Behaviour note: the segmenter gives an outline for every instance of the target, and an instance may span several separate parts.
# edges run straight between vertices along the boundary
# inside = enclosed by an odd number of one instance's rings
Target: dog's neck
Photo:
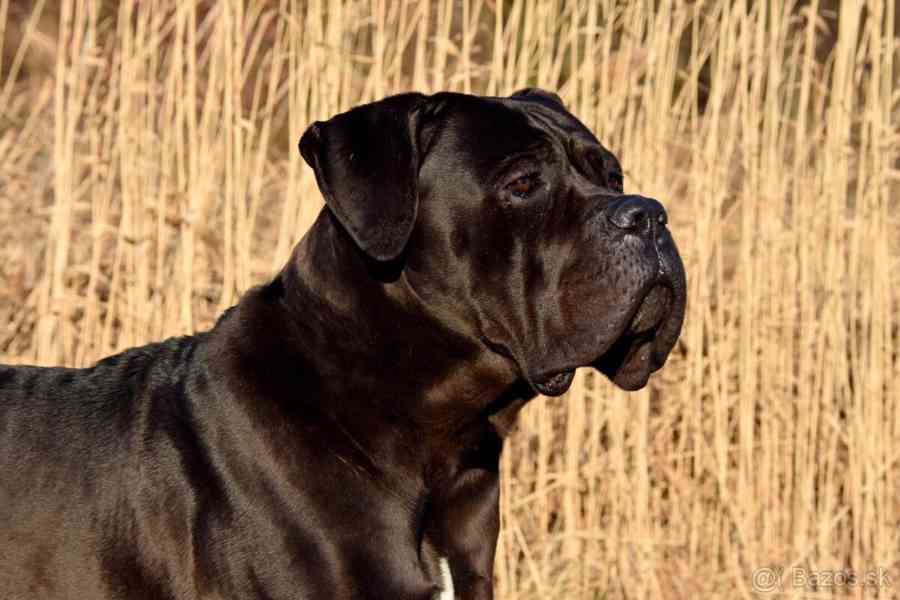
[[[325,213],[296,248],[288,264],[272,282],[248,292],[235,309],[221,319],[211,335],[209,352],[216,356],[223,394],[232,400],[207,409],[220,410],[222,429],[234,432],[230,446],[241,447],[247,427],[265,431],[258,448],[245,448],[233,459],[256,461],[259,456],[293,456],[295,444],[298,456],[304,456],[305,430],[319,430],[318,439],[330,439],[328,451],[359,473],[364,473],[412,505],[418,505],[424,492],[439,484],[468,448],[506,436],[522,406],[534,395],[507,359],[483,347],[480,341],[443,326],[414,303],[418,301],[401,277],[386,281],[373,278],[365,259],[342,236],[347,236]],[[270,468],[288,473],[293,463],[289,457]]]
[[[442,319],[433,317],[404,279],[401,261],[394,265],[373,262],[363,255],[325,209],[295,249],[287,265],[273,282],[248,294],[238,308],[244,327],[252,327],[257,338],[268,328],[271,345],[267,353],[283,353],[305,364],[303,369],[294,369],[311,395],[323,395],[322,401],[332,403],[331,410],[384,411],[386,418],[407,418],[424,428],[452,429],[479,417],[518,377],[508,359],[491,352],[461,326],[454,330]],[[391,390],[388,398],[382,390]]]

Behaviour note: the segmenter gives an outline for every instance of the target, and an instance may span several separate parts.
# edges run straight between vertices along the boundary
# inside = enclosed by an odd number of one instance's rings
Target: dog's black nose
[[[667,224],[667,215],[663,205],[656,200],[636,195],[618,197],[608,208],[608,218],[612,224],[621,229],[638,232],[648,231],[653,228],[654,224],[663,225]]]

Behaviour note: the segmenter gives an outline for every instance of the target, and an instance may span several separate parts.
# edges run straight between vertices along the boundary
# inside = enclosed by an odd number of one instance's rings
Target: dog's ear
[[[419,113],[427,98],[423,94],[410,93],[389,97],[380,101],[354,108],[327,121],[313,123],[303,135],[299,143],[300,154],[314,171],[318,185],[328,206],[359,247],[371,257],[381,261],[390,261],[402,253],[414,226],[417,212],[417,181],[420,158],[417,140]]]
[[[537,88],[524,88],[513,93],[510,97],[513,98],[528,98],[526,99],[537,101],[557,110],[561,108],[565,111],[567,110],[561,98],[556,93]]]

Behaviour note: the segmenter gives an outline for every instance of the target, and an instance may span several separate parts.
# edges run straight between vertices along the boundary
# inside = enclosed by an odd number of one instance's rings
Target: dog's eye
[[[621,173],[613,172],[608,175],[608,184],[609,188],[617,192],[622,193],[623,191],[623,176]]]
[[[506,186],[507,188],[513,196],[523,199],[528,197],[539,185],[538,173],[531,173],[517,178]]]

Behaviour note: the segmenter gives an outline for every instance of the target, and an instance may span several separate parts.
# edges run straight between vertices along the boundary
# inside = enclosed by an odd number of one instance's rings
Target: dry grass
[[[217,313],[280,266],[322,204],[294,145],[308,122],[396,91],[445,89],[504,94],[529,84],[555,89],[626,165],[626,187],[666,201],[689,276],[689,313],[680,348],[648,390],[629,395],[584,372],[566,398],[533,402],[504,455],[503,529],[496,566],[499,598],[753,598],[752,570],[770,565],[786,568],[782,598],[900,597],[900,200],[900,108],[897,9],[891,0],[831,2],[674,1],[648,2],[517,0],[186,2],[0,0],[0,38],[4,43],[0,96],[0,356],[5,361],[84,365],[124,347],[209,326]],[[802,589],[791,584],[790,567],[889,571],[893,586],[877,590],[846,586]]]

